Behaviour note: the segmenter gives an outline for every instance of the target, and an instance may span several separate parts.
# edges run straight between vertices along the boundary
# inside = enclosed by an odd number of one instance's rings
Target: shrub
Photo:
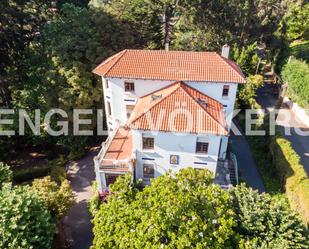
[[[1,188],[3,183],[11,182],[12,180],[12,170],[11,172],[10,167],[2,162],[0,162],[0,190]]]
[[[238,94],[237,98],[239,106],[245,109],[249,107],[252,108],[257,108],[259,107],[255,99],[257,89],[263,86],[263,76],[259,75],[252,75],[248,77],[247,78],[247,83],[243,85],[241,85]]]
[[[98,212],[100,205],[101,202],[99,197],[97,183],[95,180],[92,185],[93,192],[94,194],[90,200],[89,202],[89,206],[88,206],[90,214],[94,217],[97,212]]]
[[[110,196],[107,203],[102,204],[94,219],[94,239],[92,248],[194,248],[223,248],[230,245],[230,238],[234,235],[233,228],[234,223],[231,199],[229,193],[218,186],[211,183],[212,175],[206,170],[196,170],[189,168],[183,170],[174,177],[169,174],[162,176],[153,180],[151,186],[147,186],[139,192],[133,184],[132,186],[131,176],[119,177],[116,182],[112,187],[113,195]]]
[[[237,47],[233,49],[232,54],[233,58],[240,67],[246,76],[248,76],[256,73],[256,69],[258,64],[259,58],[257,54],[257,44],[256,42],[246,47],[242,47],[241,50]]]
[[[248,188],[243,184],[233,189],[232,193],[234,206],[236,214],[237,225],[236,230],[240,236],[239,248],[244,248],[296,248],[308,248],[309,244],[309,239],[308,232],[298,215],[290,209],[285,198],[273,197],[268,194],[260,194],[256,191]]]
[[[299,6],[295,4],[291,9],[291,13],[287,16],[286,20],[287,28],[287,38],[290,40],[302,39],[307,40],[309,39],[309,24],[308,20],[309,12],[309,5],[308,3],[301,6]]]
[[[51,244],[54,232],[55,232],[55,224],[53,224],[51,216],[44,204],[28,187],[18,187],[12,188],[6,184],[0,192],[0,248],[14,249],[35,248],[51,248]]]
[[[51,165],[51,170],[50,174],[51,178],[59,184],[65,180],[67,179],[67,174],[65,168],[65,164],[67,163],[63,157],[58,158],[60,159],[55,159],[49,162],[50,167]]]
[[[59,187],[56,182],[52,181],[51,177],[48,176],[42,179],[35,179],[32,184],[31,188],[46,205],[51,214],[59,219],[64,216],[74,203],[74,196],[72,190],[70,186],[69,181],[64,180]]]
[[[287,195],[290,203],[291,207],[299,212],[302,216],[304,221],[309,225],[309,179],[307,174],[304,169],[304,166],[300,164],[300,158],[294,150],[291,145],[291,143],[280,135],[277,135],[272,141],[270,145],[271,150],[272,154],[272,158],[273,164],[276,170],[276,175]]]
[[[308,108],[309,106],[309,66],[308,64],[304,62],[299,60],[293,59],[290,63],[286,64],[283,68],[282,75],[283,80],[288,83],[288,87],[287,94],[290,98],[304,108]]]
[[[51,170],[51,166],[49,165],[41,165],[37,166],[33,166],[25,168],[13,170],[13,178],[15,182],[19,183],[32,180],[35,178],[43,177],[49,174]]]

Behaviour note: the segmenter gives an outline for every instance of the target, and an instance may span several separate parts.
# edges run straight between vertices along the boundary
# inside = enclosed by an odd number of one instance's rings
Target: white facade
[[[157,177],[169,171],[176,172],[180,169],[190,167],[210,170],[215,175],[221,136],[208,136],[204,134],[196,134],[164,132],[153,132],[137,130],[133,130],[132,136],[133,138],[133,146],[136,157],[136,172],[135,174],[137,179],[142,179],[147,181],[143,175],[143,165],[145,164],[154,166],[154,177]],[[196,153],[196,146],[197,138],[203,139],[209,143],[208,154],[200,154]],[[142,145],[142,139],[143,135],[148,137],[149,136],[154,138],[154,150],[143,150]],[[178,163],[172,164],[170,160],[172,156],[178,156]]]
[[[120,124],[125,124],[127,120],[127,110],[126,106],[135,105],[138,98],[174,83],[174,81],[147,80],[139,79],[106,78],[102,77],[105,107],[106,109],[107,125],[109,129],[113,129],[115,125],[115,121],[119,120]],[[218,101],[224,105],[228,129],[230,129],[232,118],[231,112],[233,113],[238,83],[224,83],[194,82],[189,82],[183,81],[188,85],[198,90],[208,96]],[[135,92],[125,92],[124,86],[125,82],[133,82],[135,86]],[[223,88],[225,86],[229,86],[229,92],[228,96],[222,96]],[[108,115],[108,103],[110,103],[111,109],[111,115]]]
[[[225,159],[228,142],[228,136],[218,136],[206,134],[182,133],[163,132],[153,131],[132,130],[132,151],[136,161],[134,170],[136,179],[143,179],[144,183],[149,183],[149,179],[144,176],[144,165],[150,165],[154,170],[154,177],[157,177],[169,171],[176,172],[181,169],[188,167],[208,169],[212,172],[215,178],[218,159]],[[176,81],[112,78],[102,78],[107,126],[110,131],[114,130],[118,124],[125,125],[128,119],[130,113],[139,98],[150,93],[170,85]],[[212,98],[220,102],[224,107],[228,127],[228,131],[230,130],[238,83],[204,82],[185,82],[185,83]],[[96,167],[97,180],[99,184],[99,191],[107,187],[105,179],[107,174],[113,174],[113,172],[103,171]],[[154,137],[154,150],[143,150],[142,145],[143,135]],[[204,139],[209,145],[207,154],[196,153],[197,139]],[[130,82],[134,83],[134,92],[125,92],[125,82]],[[171,164],[171,156],[177,156],[178,160],[177,164]],[[228,95],[224,97],[223,88],[228,88]]]

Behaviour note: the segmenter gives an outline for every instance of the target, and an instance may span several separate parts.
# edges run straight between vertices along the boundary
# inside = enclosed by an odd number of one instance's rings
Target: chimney
[[[226,44],[222,47],[222,54],[221,52],[222,57],[224,57],[228,59],[229,57],[230,46]]]

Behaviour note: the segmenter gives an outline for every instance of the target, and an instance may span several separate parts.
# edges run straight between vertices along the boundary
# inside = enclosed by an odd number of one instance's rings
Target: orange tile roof
[[[132,154],[132,135],[130,130],[129,129],[119,128],[111,142],[106,152],[101,161],[100,169],[101,168],[102,169],[114,171],[128,171],[128,165],[113,165],[113,160],[121,160],[130,159]]]
[[[227,127],[222,104],[215,100],[182,82],[176,82],[176,83],[144,96],[139,99],[127,123],[127,127],[135,129],[180,132],[201,133],[219,135],[228,135]]]
[[[109,77],[113,77],[143,79],[185,81],[197,81],[220,82],[245,83],[245,78],[239,67],[232,61],[223,57],[215,52],[200,52],[178,51],[148,50],[124,50],[109,58],[96,67],[93,72],[101,76]]]

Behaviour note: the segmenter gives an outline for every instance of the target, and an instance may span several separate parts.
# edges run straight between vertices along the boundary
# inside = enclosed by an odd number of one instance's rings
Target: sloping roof
[[[131,157],[132,153],[132,135],[130,130],[129,129],[119,128],[112,140],[105,154],[103,159],[119,160],[123,160],[128,159]]]
[[[160,131],[179,132],[201,133],[217,135],[228,135],[226,121],[224,115],[223,105],[219,102],[182,82],[176,82],[176,83],[144,96],[139,99],[127,123],[127,127],[135,129]]]
[[[239,67],[232,61],[223,57],[215,52],[200,52],[178,51],[148,50],[124,50],[109,58],[96,67],[93,72],[101,76],[110,77],[141,79],[163,80],[182,81],[193,81],[216,82],[245,83],[245,78]]]

